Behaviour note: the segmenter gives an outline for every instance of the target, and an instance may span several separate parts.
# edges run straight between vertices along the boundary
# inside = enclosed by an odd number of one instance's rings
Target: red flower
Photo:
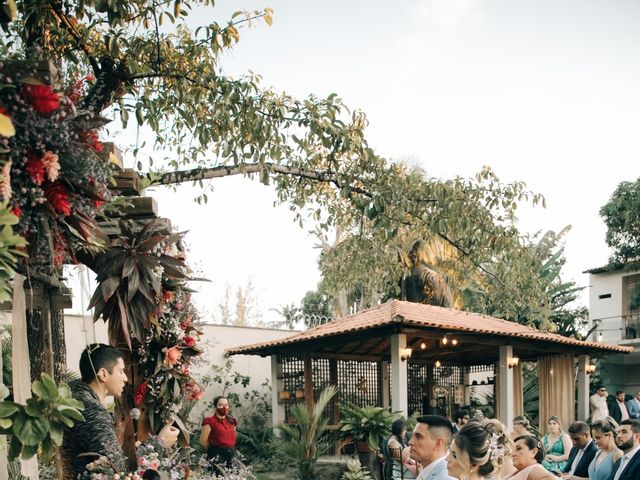
[[[49,184],[45,189],[45,196],[56,212],[60,213],[66,216],[71,215],[71,205],[69,201],[69,195],[62,185],[58,183]]]
[[[189,315],[180,323],[180,327],[184,330],[186,330],[192,322],[192,317],[193,316]]]
[[[38,154],[33,151],[29,151],[27,154],[27,160],[25,164],[25,169],[29,175],[32,181],[38,185],[41,185],[44,179],[46,171],[45,165],[41,158]]]
[[[175,296],[174,292],[170,291],[163,291],[163,298],[165,302],[173,302],[175,298]]]
[[[98,209],[103,206],[106,202],[105,200],[93,200],[93,204],[94,208]]]
[[[134,395],[134,402],[136,406],[140,406],[144,401],[146,397],[148,390],[148,385],[146,381],[145,381],[136,388]]]
[[[22,214],[22,211],[20,207],[16,205],[17,206],[12,207],[10,211],[17,217],[20,218]]]
[[[32,105],[35,111],[45,114],[51,113],[57,110],[60,106],[60,96],[52,90],[51,86],[45,85],[35,85],[25,84],[22,88],[23,95]]]
[[[100,152],[103,150],[103,146],[99,139],[97,131],[92,130],[81,133],[80,136],[81,140],[90,148],[96,152]]]
[[[189,336],[185,336],[183,339],[184,343],[189,347],[191,347],[195,346],[196,342],[196,341],[193,337]]]

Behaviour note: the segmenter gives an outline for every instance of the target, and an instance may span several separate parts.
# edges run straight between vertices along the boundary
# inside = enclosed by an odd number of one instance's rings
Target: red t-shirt
[[[213,416],[204,418],[202,425],[209,425],[211,428],[208,438],[208,443],[212,446],[218,447],[235,448],[236,438],[236,430],[237,420],[232,417],[219,418],[218,416],[214,415]]]

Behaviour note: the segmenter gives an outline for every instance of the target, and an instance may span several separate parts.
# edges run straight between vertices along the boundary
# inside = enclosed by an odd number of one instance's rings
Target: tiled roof
[[[227,349],[228,354],[249,354],[306,341],[372,329],[398,323],[407,326],[473,333],[485,335],[514,337],[548,343],[562,344],[585,348],[587,350],[597,350],[603,353],[627,353],[633,351],[633,347],[628,347],[583,341],[555,334],[538,331],[532,328],[513,322],[484,315],[447,308],[395,300],[386,303],[287,337],[282,339],[231,348]]]

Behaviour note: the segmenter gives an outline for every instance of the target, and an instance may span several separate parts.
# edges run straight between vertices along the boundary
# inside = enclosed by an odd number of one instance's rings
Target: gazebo
[[[522,361],[537,361],[540,381],[540,416],[558,415],[566,425],[576,418],[584,420],[588,416],[589,374],[594,371],[589,358],[614,353],[629,353],[633,348],[583,341],[537,330],[520,324],[488,316],[453,309],[395,300],[278,340],[230,348],[226,353],[271,356],[273,397],[272,401],[274,425],[286,420],[290,403],[303,400],[311,407],[318,393],[330,383],[339,387],[340,401],[389,407],[406,415],[415,411],[435,410],[439,406],[466,404],[471,378],[479,372],[488,372],[486,384],[494,384],[496,417],[510,428],[514,416],[522,413]],[[331,424],[337,425],[339,420],[335,402],[330,410]],[[574,407],[577,381],[577,417]]]

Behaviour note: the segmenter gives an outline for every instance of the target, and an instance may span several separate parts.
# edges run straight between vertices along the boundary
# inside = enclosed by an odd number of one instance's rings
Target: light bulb
[[[439,368],[441,365],[441,363],[438,359],[435,363],[435,367]]]
[[[445,345],[447,345],[448,341],[447,337],[445,336],[442,340],[442,344]]]
[[[427,348],[426,342],[422,341],[420,345],[420,347],[423,351],[424,350]]]
[[[457,339],[453,339],[452,341],[452,345],[455,346],[458,344],[458,340]]]

